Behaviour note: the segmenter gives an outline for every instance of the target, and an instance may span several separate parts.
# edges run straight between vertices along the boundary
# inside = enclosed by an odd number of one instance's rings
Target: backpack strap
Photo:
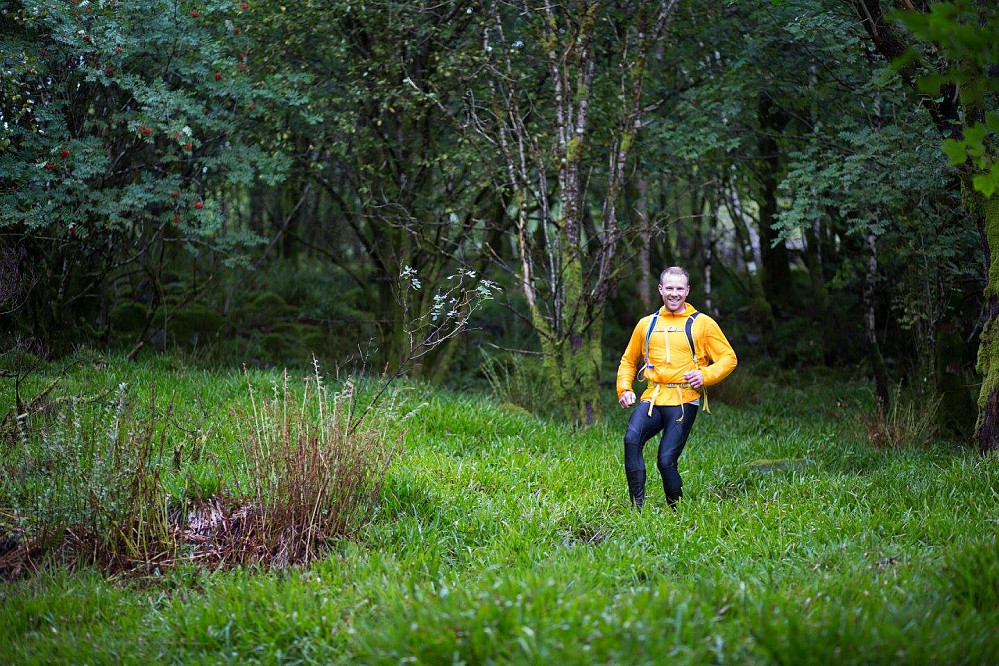
[[[688,317],[685,326],[685,332],[690,346],[695,368],[697,368],[697,360],[692,331],[694,321],[700,313],[696,311]],[[706,387],[702,386],[700,391],[703,399],[703,412],[710,414],[708,403],[708,397]]]
[[[696,352],[692,332],[693,323],[700,313],[698,311],[694,311],[687,319],[684,330],[691,350],[692,357],[695,363],[695,368],[697,363]]]
[[[651,335],[655,328],[659,315],[658,309],[653,315],[646,333],[644,346],[645,368],[643,369],[652,369],[655,367],[650,363],[649,350],[649,343]]]

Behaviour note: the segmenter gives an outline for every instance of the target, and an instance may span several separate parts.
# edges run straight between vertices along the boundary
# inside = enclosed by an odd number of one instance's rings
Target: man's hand
[[[700,370],[695,370],[684,373],[684,378],[690,385],[694,389],[700,389],[704,384],[703,375]]]
[[[629,390],[622,393],[619,397],[619,405],[623,408],[628,408],[634,405],[636,401],[636,394],[632,391]]]

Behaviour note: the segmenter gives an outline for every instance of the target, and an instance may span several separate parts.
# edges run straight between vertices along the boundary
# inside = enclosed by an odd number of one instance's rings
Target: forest
[[[22,661],[268,663],[659,663],[666,652],[680,663],[994,663],[999,583],[995,449],[999,448],[999,13],[995,0],[299,0],[0,0],[0,597],[0,644]],[[689,490],[679,510],[629,511],[619,452],[625,419],[613,391],[618,364],[639,320],[660,308],[660,271],[673,265],[689,271],[689,303],[718,322],[739,357],[739,369],[711,393],[717,417],[702,416],[683,464]]]
[[[694,305],[723,319],[742,356],[781,364],[862,367],[883,403],[899,385],[939,395],[950,433],[985,450],[995,449],[995,373],[990,330],[996,309],[990,276],[995,166],[997,19],[992,2],[900,3],[901,10],[880,2],[587,2],[537,6],[513,2],[233,3],[107,2],[4,2],[2,140],[0,144],[3,334],[7,343],[50,358],[82,344],[125,349],[133,358],[141,347],[195,350],[209,357],[278,364],[314,353],[329,363],[397,368],[439,384],[480,373],[481,351],[538,354],[566,419],[594,422],[600,378],[613,368],[634,321],[656,308],[656,275],[669,264],[691,271]],[[470,328],[414,355],[407,328],[433,314]],[[467,308],[434,309],[449,276],[463,277],[453,296],[490,294],[496,302],[466,320]]]

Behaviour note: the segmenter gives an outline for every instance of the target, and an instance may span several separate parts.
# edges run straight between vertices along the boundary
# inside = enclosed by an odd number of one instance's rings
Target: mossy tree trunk
[[[970,186],[970,177],[965,177],[963,192],[965,207],[975,215],[981,232],[988,267],[987,282],[985,290],[985,321],[980,339],[977,368],[982,380],[978,401],[979,412],[975,432],[976,444],[982,453],[999,450],[999,266],[995,260],[999,255],[999,194],[988,198]]]

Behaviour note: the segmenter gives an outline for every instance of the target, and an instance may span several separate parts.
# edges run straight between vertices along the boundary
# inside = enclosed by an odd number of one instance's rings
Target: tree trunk
[[[887,370],[876,336],[874,296],[877,265],[875,238],[874,234],[870,233],[866,236],[867,263],[862,294],[864,332],[867,345],[868,358],[871,365],[874,378],[876,397],[882,409],[887,410],[890,403],[890,383]]]
[[[711,315],[715,315],[712,305],[712,264],[716,242],[717,226],[717,207],[714,207],[712,214],[708,217],[707,222],[708,227],[704,255],[703,277],[704,287],[704,311]]]
[[[977,369],[983,379],[978,401],[979,414],[976,425],[975,438],[979,450],[983,453],[999,450],[999,268],[993,260],[999,253],[999,193],[987,199],[970,185],[971,175],[967,174],[962,180],[965,207],[975,215],[982,237],[988,269],[985,297],[985,321],[980,339]]]
[[[653,306],[653,294],[655,287],[652,276],[651,259],[651,229],[648,219],[647,193],[648,189],[648,181],[644,175],[638,175],[637,182],[638,198],[636,204],[636,210],[639,227],[639,279],[638,290],[644,313],[652,312]]]
[[[791,280],[788,249],[774,228],[778,208],[777,199],[778,176],[781,165],[780,151],[775,136],[783,129],[787,121],[783,114],[774,109],[774,105],[768,96],[763,95],[760,100],[758,111],[761,130],[758,146],[763,163],[760,178],[761,183],[759,227],[760,231],[760,246],[765,289],[768,301],[778,306],[786,305],[790,300],[790,290]]]
[[[775,326],[775,321],[772,308],[767,298],[754,252],[748,225],[745,220],[742,209],[741,200],[735,186],[731,184],[729,188],[730,196],[728,202],[730,213],[736,232],[736,237],[742,248],[747,277],[749,282],[751,299],[750,310],[751,319],[759,332],[765,349],[771,350],[773,333]]]
[[[812,319],[820,324],[823,349],[823,359],[827,362],[833,362],[836,348],[833,342],[834,337],[833,324],[830,314],[829,297],[824,274],[821,251],[821,226],[817,216],[811,229],[805,232],[806,247],[805,260],[809,275],[813,307]]]

